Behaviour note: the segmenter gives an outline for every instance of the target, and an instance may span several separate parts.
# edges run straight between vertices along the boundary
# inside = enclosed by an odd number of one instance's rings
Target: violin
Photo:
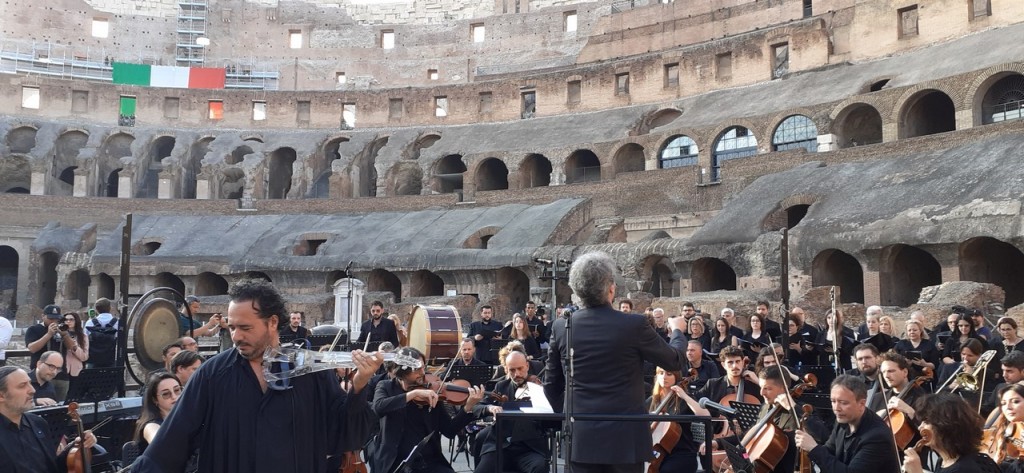
[[[902,451],[908,447],[915,436],[918,432],[910,420],[902,412],[897,409],[889,409],[886,421],[893,433],[898,451]],[[904,390],[897,395],[895,399],[903,399],[908,392],[915,388],[932,379],[933,371],[929,368],[925,368],[922,375],[916,378],[906,386]]]
[[[427,389],[433,391],[438,394],[439,400],[455,406],[460,406],[465,405],[469,397],[471,385],[467,380],[454,380],[450,382],[441,382],[440,378],[432,374],[426,374],[422,383],[413,387],[420,389]],[[484,391],[486,396],[498,402],[506,402],[509,398],[502,394],[491,391]],[[415,403],[419,405],[429,405],[426,401],[416,399]]]
[[[1002,432],[998,432],[999,428],[995,427],[984,430],[982,444],[986,449],[985,453],[997,463],[997,464],[1009,459],[1024,459],[1024,423],[1020,422],[1014,422],[1005,426]]]
[[[81,444],[78,443],[69,450],[66,459],[67,473],[91,473],[91,453],[90,449],[84,448],[85,432],[81,419],[77,411],[79,405],[75,402],[71,402],[68,406],[68,415],[72,421],[76,424],[79,440]]]
[[[801,383],[791,389],[791,396],[795,398],[796,397],[800,397],[806,390],[815,388],[818,381],[816,375],[812,373],[807,373],[802,377]]]

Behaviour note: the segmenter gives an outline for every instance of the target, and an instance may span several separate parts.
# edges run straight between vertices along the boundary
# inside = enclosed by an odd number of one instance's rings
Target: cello
[[[676,422],[669,421],[659,422],[651,422],[651,428],[654,458],[650,463],[647,470],[648,473],[658,473],[661,465],[675,447],[682,435],[682,427]],[[663,414],[671,400],[679,398],[668,388],[664,398],[652,414]],[[690,368],[689,376],[682,379],[673,386],[687,386],[700,376],[695,368]]]
[[[907,448],[917,433],[917,429],[902,411],[894,408],[888,410],[886,422],[892,431],[898,451],[901,451]],[[905,387],[906,388],[895,397],[902,400],[908,392],[915,388],[932,379],[932,369],[925,368],[923,374],[915,379]]]
[[[750,429],[742,442],[756,473],[771,473],[788,450],[790,442],[788,437],[784,431],[771,420],[781,406],[776,402],[761,420]],[[791,405],[793,404],[793,399],[802,395],[805,390],[814,388],[818,382],[815,374],[806,374],[801,383],[788,392]],[[813,407],[805,404],[802,418],[798,418],[797,427],[801,425],[809,415],[808,408],[813,412]],[[783,387],[787,381],[786,376],[787,370],[781,369]],[[796,417],[795,411],[792,415]]]

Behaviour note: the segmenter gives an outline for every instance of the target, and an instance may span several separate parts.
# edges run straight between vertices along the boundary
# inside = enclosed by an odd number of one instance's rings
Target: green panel
[[[120,99],[120,116],[134,116],[136,112],[136,97],[132,97],[122,96]]]
[[[113,62],[113,83],[117,84],[146,86],[150,86],[151,69],[150,65]]]

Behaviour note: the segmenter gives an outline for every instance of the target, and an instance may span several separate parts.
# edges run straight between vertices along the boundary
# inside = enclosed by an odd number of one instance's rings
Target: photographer
[[[44,318],[41,322],[26,329],[25,334],[25,343],[31,354],[30,366],[36,366],[44,352],[51,351],[62,353],[66,351],[64,347],[65,343],[70,344],[75,342],[67,334],[67,326],[63,330],[59,327],[63,324],[63,315],[59,306],[51,304],[46,306],[43,311]],[[58,401],[63,400],[67,393],[69,380],[66,371],[60,371],[53,383],[56,390],[56,397]]]

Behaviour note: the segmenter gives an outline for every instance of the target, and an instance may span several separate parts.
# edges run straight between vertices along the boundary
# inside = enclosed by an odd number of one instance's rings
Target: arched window
[[[1024,118],[1024,75],[1017,74],[1002,78],[992,86],[986,94],[983,103],[983,122],[987,124]]]
[[[711,177],[713,182],[720,180],[720,165],[722,161],[756,155],[757,153],[757,139],[747,128],[740,126],[734,126],[727,129],[720,135],[716,141],[714,151],[712,154],[712,172]]]
[[[679,135],[670,139],[661,152],[659,156],[659,162],[662,169],[696,165],[698,158],[698,147],[693,139],[685,135]]]
[[[817,152],[817,129],[815,124],[810,118],[803,115],[793,115],[788,117],[779,124],[775,131],[772,142],[772,149],[775,151],[783,151],[792,149],[803,148],[810,152]]]

